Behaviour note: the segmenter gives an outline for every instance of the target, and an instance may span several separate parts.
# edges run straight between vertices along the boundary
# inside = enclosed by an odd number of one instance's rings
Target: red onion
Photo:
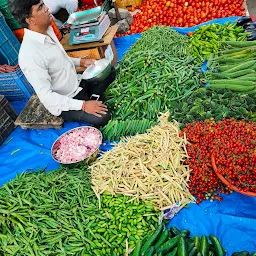
[[[55,143],[53,147],[53,157],[58,161],[62,163],[72,163],[77,162],[83,160],[95,152],[101,143],[102,137],[100,132],[96,129],[92,127],[79,127],[68,132],[60,137]]]

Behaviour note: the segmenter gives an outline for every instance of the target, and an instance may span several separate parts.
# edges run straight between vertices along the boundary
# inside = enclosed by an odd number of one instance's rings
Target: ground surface
[[[246,1],[247,3],[248,10],[250,15],[256,15],[256,0],[248,0]]]

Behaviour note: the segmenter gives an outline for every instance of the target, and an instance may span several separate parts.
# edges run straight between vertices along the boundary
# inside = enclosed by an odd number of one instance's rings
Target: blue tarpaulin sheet
[[[183,209],[171,220],[169,225],[174,225],[180,228],[190,229],[192,235],[207,235],[214,234],[218,236],[229,255],[236,251],[248,250],[250,252],[256,251],[256,198],[246,196],[236,193],[229,195],[224,195],[223,202],[212,202],[206,201],[198,205],[189,203],[188,208]],[[16,177],[16,173],[20,173],[32,169],[44,169],[48,171],[58,168],[59,164],[52,159],[51,154],[51,146],[58,136],[71,129],[86,124],[78,123],[65,122],[63,128],[58,130],[54,129],[42,130],[23,130],[18,126],[0,147],[0,186]],[[142,35],[138,34],[114,39],[118,53],[119,59],[121,59],[123,55],[136,41]],[[228,21],[233,22],[238,18],[236,17],[215,20],[205,23],[224,23]],[[25,102],[10,102],[19,113],[25,105]],[[191,28],[174,28],[179,32],[185,34],[190,31],[193,31],[199,26]],[[102,145],[102,150],[108,150],[110,145]]]

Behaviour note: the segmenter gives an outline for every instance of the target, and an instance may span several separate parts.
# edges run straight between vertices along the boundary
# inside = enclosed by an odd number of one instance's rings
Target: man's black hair
[[[13,1],[9,1],[8,3],[10,12],[12,13],[15,19],[19,22],[21,26],[27,28],[28,26],[27,21],[26,23],[26,18],[30,17],[32,14],[32,6],[40,3],[40,0],[17,0]]]

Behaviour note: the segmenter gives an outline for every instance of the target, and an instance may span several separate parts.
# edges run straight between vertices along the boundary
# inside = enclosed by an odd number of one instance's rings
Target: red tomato
[[[245,11],[243,7],[243,0],[150,0],[144,0],[141,6],[137,7],[143,12],[138,13],[133,16],[134,20],[130,28],[129,34],[140,32],[145,30],[152,26],[162,24],[168,26],[181,26],[190,27],[212,19],[217,18],[236,15],[239,16],[245,15]]]

